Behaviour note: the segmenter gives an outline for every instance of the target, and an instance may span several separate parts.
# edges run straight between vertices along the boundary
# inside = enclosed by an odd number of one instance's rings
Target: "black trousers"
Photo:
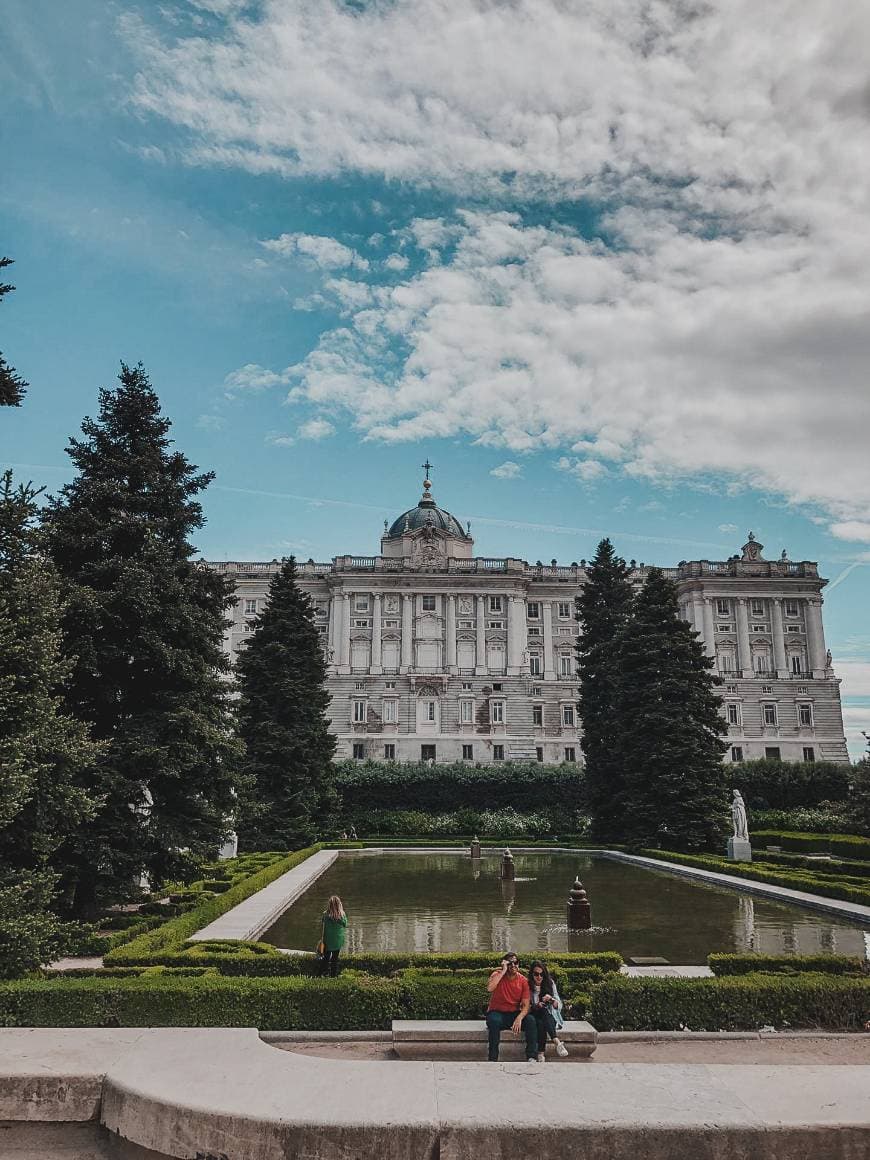
[[[487,1011],[486,1020],[488,1032],[488,1061],[497,1061],[499,1056],[500,1036],[502,1031],[510,1029],[513,1023],[519,1014],[519,1010],[511,1012]],[[532,1059],[536,1058],[536,1042],[535,1023],[531,1016],[527,1014],[522,1020],[521,1029],[525,1039],[526,1059]]]
[[[555,1019],[551,1011],[545,1008],[539,1008],[531,1012],[537,1028],[537,1053],[544,1053],[548,1036],[552,1039],[557,1038],[557,1028]]]
[[[332,977],[336,977],[338,972],[338,961],[340,953],[340,949],[334,950],[326,950],[321,959],[318,974],[322,976],[328,974]]]

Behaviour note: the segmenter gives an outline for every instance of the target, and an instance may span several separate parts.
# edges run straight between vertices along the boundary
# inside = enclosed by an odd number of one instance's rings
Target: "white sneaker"
[[[535,1064],[539,1061],[534,1057],[530,1057],[525,1061],[529,1064]]]
[[[543,1063],[546,1061],[544,1052],[540,1052],[537,1056],[537,1063]]]
[[[561,1040],[557,1039],[556,1038],[555,1043],[556,1052],[559,1057],[567,1057],[569,1053],[567,1047],[563,1044]]]

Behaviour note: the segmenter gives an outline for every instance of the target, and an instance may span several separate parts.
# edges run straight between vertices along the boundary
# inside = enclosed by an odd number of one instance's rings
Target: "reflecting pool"
[[[515,883],[501,883],[498,851],[473,861],[466,853],[345,852],[262,937],[279,947],[312,950],[320,936],[320,919],[327,897],[336,892],[343,900],[349,919],[346,952],[432,952],[501,950],[511,947],[522,952],[617,950],[625,957],[658,956],[679,964],[703,964],[711,951],[781,954],[835,953],[864,955],[866,927],[830,916],[588,854],[541,852],[515,854]],[[592,905],[593,931],[569,932],[566,925],[566,903],[573,878],[579,873]]]

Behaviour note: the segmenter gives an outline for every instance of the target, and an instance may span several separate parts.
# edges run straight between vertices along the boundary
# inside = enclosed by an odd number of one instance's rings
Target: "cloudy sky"
[[[423,458],[432,457],[436,498],[472,525],[479,553],[570,561],[589,556],[605,531],[627,557],[660,563],[731,555],[751,527],[770,553],[817,560],[830,580],[825,623],[844,686],[854,751],[870,721],[870,395],[867,384],[870,325],[870,7],[822,0],[300,0],[67,0],[0,0],[4,32],[2,249],[15,259],[16,294],[3,303],[1,348],[33,384],[25,408],[0,420],[2,457],[53,489],[67,476],[63,446],[124,359],[144,361],[189,456],[218,472],[200,545],[207,555],[245,558],[375,551],[382,522],[416,501]]]

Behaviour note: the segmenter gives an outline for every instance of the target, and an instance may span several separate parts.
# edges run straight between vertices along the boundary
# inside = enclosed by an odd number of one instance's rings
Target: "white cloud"
[[[734,534],[738,532],[738,525],[731,523],[723,523],[718,526],[718,532],[725,534]]]
[[[849,541],[870,542],[870,520],[850,520],[833,523],[830,530],[835,537]]]
[[[384,268],[394,271],[403,271],[409,266],[409,259],[405,256],[397,253],[393,253],[383,262]]]
[[[834,656],[834,669],[836,676],[842,680],[841,692],[844,698],[870,698],[870,660],[841,660]]]
[[[583,482],[592,482],[609,474],[607,467],[598,460],[586,459],[573,459],[566,457],[560,457],[556,462],[556,468],[574,476]]]
[[[286,373],[277,373],[254,363],[249,363],[227,375],[224,380],[225,393],[230,397],[240,393],[258,393],[284,385],[290,380]]]
[[[333,238],[302,233],[285,233],[276,238],[264,240],[260,244],[269,251],[284,257],[300,256],[318,269],[333,270],[353,267],[361,270],[367,270],[369,266],[368,260],[354,250]]]
[[[196,420],[195,425],[198,429],[209,432],[217,432],[226,428],[227,421],[223,416],[209,413],[202,413]]]
[[[308,440],[321,440],[334,434],[335,429],[332,423],[326,420],[319,418],[314,418],[300,425],[298,432],[299,437]]]
[[[267,445],[286,447],[293,446],[296,441],[294,437],[288,434],[274,433],[269,433],[264,440]]]
[[[513,479],[521,477],[522,469],[520,465],[513,461],[506,461],[490,470],[490,475],[500,479]]]

